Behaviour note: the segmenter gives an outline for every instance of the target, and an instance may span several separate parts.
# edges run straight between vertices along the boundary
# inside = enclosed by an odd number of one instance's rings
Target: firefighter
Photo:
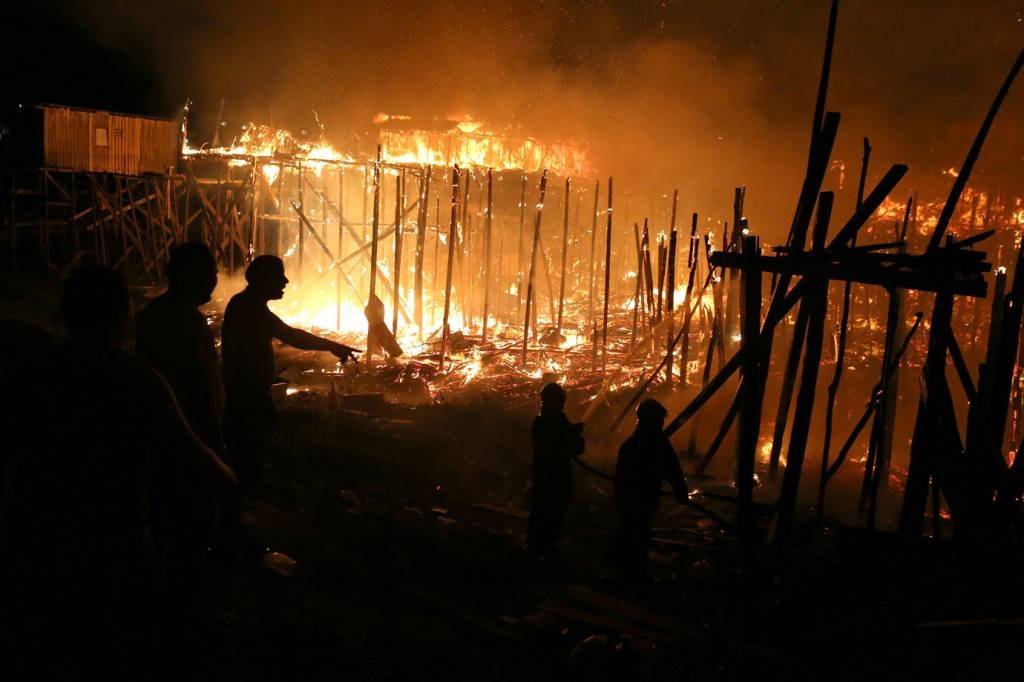
[[[558,383],[549,383],[542,388],[540,411],[533,421],[532,428],[533,460],[533,481],[527,535],[528,549],[543,553],[555,551],[573,488],[572,473],[572,460],[584,452],[585,444],[582,434],[583,424],[570,422],[565,413],[566,393]]]
[[[646,399],[636,408],[637,424],[635,430],[620,447],[614,479],[616,504],[621,517],[621,526],[613,537],[612,560],[630,582],[643,580],[646,574],[646,566],[652,519],[658,510],[662,481],[668,480],[677,499],[682,505],[688,502],[687,484],[674,450],[668,438],[663,432],[666,410],[656,399]]]

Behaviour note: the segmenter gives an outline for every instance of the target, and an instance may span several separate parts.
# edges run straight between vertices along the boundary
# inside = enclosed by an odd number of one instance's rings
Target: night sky
[[[679,185],[685,202],[702,209],[727,205],[733,184],[752,186],[747,205],[773,222],[789,212],[802,174],[829,4],[826,0],[639,2],[261,2],[187,0],[163,4],[121,1],[21,3],[5,8],[2,66],[5,102],[47,101],[173,116],[187,96],[195,101],[194,131],[208,139],[221,96],[230,132],[252,119],[309,132],[315,129],[312,111],[319,113],[329,139],[342,146],[358,144],[373,115],[382,111],[428,117],[464,114],[541,137],[577,140],[589,146],[600,170],[659,192]],[[841,7],[829,107],[844,113],[836,154],[855,175],[863,136],[871,137],[879,174],[888,163],[909,162],[913,187],[946,186],[940,170],[959,165],[981,118],[1024,41],[1024,1],[845,0]],[[981,182],[1018,184],[1024,173],[1024,138],[1018,123],[1024,113],[1024,92],[1014,89],[994,130],[976,176]]]

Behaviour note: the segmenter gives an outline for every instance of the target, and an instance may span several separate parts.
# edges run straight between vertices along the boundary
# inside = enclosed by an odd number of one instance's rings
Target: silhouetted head
[[[217,283],[217,266],[215,258],[209,248],[203,242],[193,241],[176,246],[171,251],[167,267],[167,277],[170,290],[190,302],[199,305],[209,302]]]
[[[256,256],[245,271],[245,277],[250,289],[256,292],[259,296],[268,300],[275,300],[283,298],[285,286],[290,282],[285,275],[284,265],[280,257],[269,255]]]
[[[124,341],[127,333],[130,305],[128,290],[120,274],[105,266],[85,266],[74,273],[64,282],[60,304],[64,321],[73,339],[95,343],[116,345]]]
[[[668,412],[660,402],[651,398],[642,401],[636,409],[636,413],[639,426],[662,428]]]
[[[552,382],[545,385],[540,392],[542,411],[562,411],[566,404],[567,396],[565,390],[557,383]]]

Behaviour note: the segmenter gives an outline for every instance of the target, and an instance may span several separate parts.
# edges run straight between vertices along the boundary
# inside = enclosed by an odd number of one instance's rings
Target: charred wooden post
[[[725,316],[723,328],[725,333],[725,343],[730,347],[734,345],[735,323],[738,307],[738,299],[739,293],[736,289],[739,272],[731,270],[726,274],[727,284],[725,288],[726,302]],[[737,187],[734,192],[733,213],[733,232],[726,250],[735,250],[741,242],[742,234],[740,223],[743,218],[743,208],[745,197],[745,187]]]
[[[684,299],[684,318],[681,323],[683,331],[680,358],[680,383],[684,386],[688,384],[689,341],[693,312],[700,303],[699,297],[691,307],[692,293],[696,271],[699,240],[697,232],[698,214],[693,212],[691,222],[690,244],[688,254],[688,265],[689,269],[687,289]]]
[[[645,218],[642,232],[641,247],[643,258],[643,270],[645,293],[645,297],[647,308],[647,325],[653,329],[655,322],[655,305],[653,289],[654,280],[653,276],[650,249],[650,243],[648,223],[648,219]]]
[[[305,242],[305,232],[300,226],[298,232],[298,274],[297,278],[300,285],[303,279]],[[304,186],[304,168],[300,160],[298,167],[298,202],[299,210],[305,213]]]
[[[610,298],[610,278],[612,245],[613,205],[613,179],[609,176],[608,185],[607,225],[606,229],[605,250],[604,294],[603,311],[602,346],[602,372],[607,370],[608,319]]]
[[[739,435],[737,447],[736,485],[739,503],[737,524],[742,539],[748,544],[754,544],[753,495],[756,451],[761,417],[762,393],[762,373],[759,366],[761,355],[757,350],[761,324],[762,275],[757,263],[759,252],[757,237],[747,236],[742,239],[742,256],[744,260],[742,275],[743,304],[742,311],[742,341],[744,350],[742,366],[743,398],[740,412]]]
[[[377,160],[373,167],[373,194],[371,240],[371,253],[369,291],[368,299],[372,299],[376,294],[377,266],[378,260],[379,223],[380,213],[380,181],[381,145],[377,147]]]
[[[824,435],[821,460],[817,506],[817,518],[819,522],[823,519],[827,484],[834,413],[839,387],[844,369],[851,304],[852,282],[848,280],[844,285],[835,364],[833,377],[827,389],[826,412],[824,426]],[[862,204],[871,151],[870,141],[866,136],[863,140],[863,155],[857,193],[857,207]],[[883,358],[883,369],[888,366]]]
[[[565,296],[565,289],[567,269],[567,262],[569,247],[568,235],[569,219],[569,198],[571,190],[571,179],[567,177],[565,181],[564,200],[564,209],[562,243],[560,282],[555,335],[556,342],[560,344],[562,331]]]
[[[471,232],[469,207],[472,178],[470,168],[464,169],[463,188],[464,192],[461,204],[460,238],[460,248],[457,253],[462,279],[462,312],[467,327],[472,328],[472,310],[471,263],[472,258],[471,247]]]
[[[532,247],[525,305],[526,311],[524,323],[522,355],[521,361],[524,365],[527,360],[532,300],[534,287],[535,273],[539,247],[542,215],[547,185],[547,171],[543,170],[541,175],[539,198],[535,220],[533,242]]]
[[[400,170],[396,175],[395,219],[394,246],[393,298],[392,333],[398,334],[398,313],[400,301],[400,289],[402,261],[402,246],[403,242],[402,235],[403,208],[404,196],[404,170]]]
[[[637,261],[637,267],[635,281],[634,307],[632,325],[630,344],[631,350],[635,344],[638,330],[638,323],[641,313],[643,297],[643,280],[642,273],[644,268],[640,237],[639,226],[634,222],[634,233]]]
[[[663,238],[659,234],[658,245],[657,268],[657,293],[655,319],[658,324],[662,323],[663,315],[663,311],[665,287],[666,267],[667,249]]]
[[[668,320],[666,335],[666,352],[669,352],[669,347],[675,334],[674,301],[675,278],[676,274],[677,234],[676,225],[678,198],[678,189],[674,189],[670,220],[670,231],[668,265],[668,287],[666,303]],[[669,357],[666,368],[666,380],[671,383],[673,379],[673,358]],[[684,299],[684,311],[685,309],[685,297]]]
[[[666,352],[669,356],[666,363],[666,381],[671,384],[673,380],[673,354],[669,351],[675,331],[674,324],[674,299],[677,241],[677,232],[673,226],[670,233],[667,260],[667,276],[666,309],[667,321]]]
[[[519,206],[519,231],[517,255],[517,308],[516,313],[517,317],[521,315],[521,310],[523,298],[524,270],[523,264],[524,256],[523,252],[524,242],[527,177],[525,171],[522,176]]]
[[[419,207],[417,218],[417,234],[415,258],[414,289],[415,322],[419,330],[420,338],[422,338],[424,325],[423,312],[423,276],[427,218],[431,177],[432,173],[432,166],[428,165],[424,169],[424,174],[421,184]],[[431,284],[436,287],[436,280]]]
[[[588,324],[592,326],[595,324],[594,307],[595,277],[595,266],[597,225],[599,213],[599,204],[600,180],[595,180],[594,201],[591,230],[590,255],[588,266],[588,314],[587,318]],[[596,339],[594,339],[594,347],[596,350]]]
[[[948,290],[937,292],[932,315],[928,348],[924,371],[924,380],[910,453],[910,459],[898,531],[907,535],[920,535],[923,530],[923,521],[931,479],[937,463],[942,456],[938,451],[949,452],[950,444],[941,442],[942,438],[931,433],[948,413],[945,408],[952,403],[945,377],[945,360],[948,349],[953,303],[953,294]]]
[[[950,341],[953,294],[949,286],[937,292],[933,313],[928,352],[924,371],[926,392],[919,401],[919,408],[910,455],[910,462],[899,526],[900,532],[909,535],[919,535],[923,529],[923,518],[927,500],[929,479],[938,475],[939,470],[950,468],[950,462],[963,448],[959,441],[949,388],[945,378],[945,360]],[[1018,56],[993,102],[968,152],[959,174],[955,180],[928,244],[928,253],[937,252],[996,115],[1024,63],[1024,49]],[[959,491],[943,487],[951,506],[956,506]],[[949,485],[958,485],[949,478]],[[951,442],[954,434],[957,442]]]
[[[883,374],[880,381],[881,391],[880,401],[872,424],[859,504],[866,512],[866,524],[868,528],[875,528],[878,495],[887,489],[889,466],[891,459],[899,392],[899,366],[897,361],[891,371]],[[903,330],[903,296],[901,290],[887,287],[888,302],[883,353],[883,368],[889,368],[894,362],[895,345]],[[898,254],[906,254],[906,244],[903,240],[911,213],[913,200],[908,201],[903,223],[903,230],[896,235],[904,243],[896,249]]]
[[[445,283],[444,301],[441,334],[441,341],[438,366],[440,370],[444,370],[445,357],[449,342],[450,335],[449,324],[452,279],[456,245],[455,244],[455,234],[457,229],[458,211],[458,206],[460,191],[459,182],[461,174],[459,168],[455,165],[452,172],[452,188],[450,224],[448,236],[448,248]]]
[[[343,168],[338,171],[338,203],[337,226],[337,254],[343,253],[344,235],[344,170]],[[342,302],[341,288],[343,274],[341,268],[337,268],[336,287],[336,329],[341,330]]]
[[[485,218],[483,281],[484,290],[483,296],[482,340],[487,341],[490,297],[491,262],[492,230],[493,186],[492,169],[487,170],[487,200]],[[499,268],[499,284],[500,280],[500,266]]]
[[[775,542],[782,544],[788,542],[795,517],[796,502],[813,411],[827,309],[828,279],[815,278],[805,299],[808,314],[806,346],[800,384],[797,396],[787,460],[777,510],[777,522]],[[823,251],[833,202],[833,193],[824,191],[819,197],[817,218],[813,236],[813,251],[818,252]]]

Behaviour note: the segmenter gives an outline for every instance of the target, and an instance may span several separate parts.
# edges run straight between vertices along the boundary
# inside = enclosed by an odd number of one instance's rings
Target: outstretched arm
[[[350,358],[355,359],[354,354],[360,352],[359,350],[290,326],[275,315],[271,314],[272,326],[272,335],[279,340],[286,344],[302,350],[324,351],[334,353],[343,363]]]

